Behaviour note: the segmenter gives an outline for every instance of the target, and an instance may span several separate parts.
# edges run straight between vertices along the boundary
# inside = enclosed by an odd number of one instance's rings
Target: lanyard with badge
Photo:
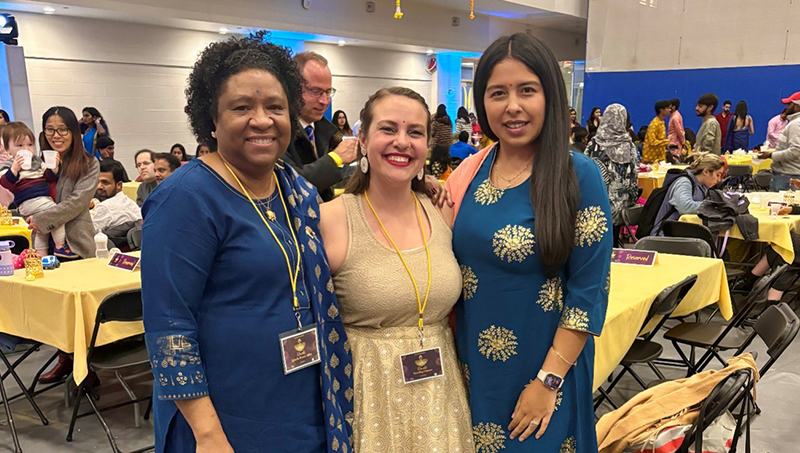
[[[321,362],[319,350],[318,331],[316,322],[304,327],[301,320],[299,301],[297,295],[297,281],[300,269],[301,261],[299,242],[291,225],[288,209],[285,202],[277,175],[273,173],[277,190],[286,216],[287,224],[295,246],[297,260],[293,271],[288,253],[262,212],[258,208],[250,194],[222,156],[222,161],[252,205],[268,229],[283,253],[287,266],[292,292],[292,302],[294,314],[297,321],[297,329],[279,334],[280,345],[284,370],[284,374],[286,375]],[[271,221],[276,221],[274,215],[269,216]]]
[[[428,301],[431,285],[431,262],[429,250],[418,199],[412,190],[415,203],[416,213],[419,223],[427,260],[427,286],[424,299],[420,297],[418,286],[414,277],[400,250],[389,234],[371,203],[366,192],[363,194],[370,209],[377,220],[384,234],[395,250],[411,280],[414,290],[418,306],[418,322],[420,350],[406,354],[400,355],[400,363],[404,384],[440,377],[444,376],[444,370],[441,357],[441,352],[439,347],[424,349],[424,324],[423,317]]]

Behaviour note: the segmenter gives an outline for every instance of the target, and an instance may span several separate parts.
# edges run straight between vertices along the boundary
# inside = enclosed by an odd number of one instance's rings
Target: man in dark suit
[[[323,200],[327,201],[333,198],[333,186],[342,179],[342,167],[353,162],[356,158],[356,140],[344,140],[330,151],[331,140],[339,130],[323,116],[336,90],[332,86],[332,76],[326,58],[314,52],[302,52],[293,57],[306,83],[303,92],[304,105],[300,116],[301,130],[300,135],[290,145],[283,159],[317,188]]]

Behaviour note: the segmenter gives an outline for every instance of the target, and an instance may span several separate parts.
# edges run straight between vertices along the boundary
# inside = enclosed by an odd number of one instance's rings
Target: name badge
[[[424,350],[402,355],[400,356],[401,368],[403,376],[404,384],[407,384],[429,379],[438,378],[444,376],[444,371],[439,347]]]
[[[129,255],[122,253],[114,253],[108,262],[108,266],[120,269],[131,272],[133,272],[139,264],[141,259],[140,257]]]
[[[284,374],[287,375],[307,367],[320,363],[321,359],[319,351],[318,332],[316,324],[311,324],[305,327],[280,334],[279,337],[281,348]]]

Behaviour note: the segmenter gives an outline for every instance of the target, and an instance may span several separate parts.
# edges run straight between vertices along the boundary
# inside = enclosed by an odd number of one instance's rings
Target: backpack
[[[671,187],[674,182],[683,177],[688,178],[692,185],[692,193],[694,193],[695,187],[695,183],[688,175],[685,170],[676,170],[668,170],[667,176],[677,175],[663,186],[653,191],[644,206],[637,228],[637,237],[640,238],[650,236],[653,229],[657,223],[669,217],[678,210],[673,206],[666,213],[661,219],[657,219],[658,213],[662,205],[665,201]]]

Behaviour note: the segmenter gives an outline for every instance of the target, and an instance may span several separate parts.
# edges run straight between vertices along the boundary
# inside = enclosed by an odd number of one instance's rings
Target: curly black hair
[[[201,53],[188,79],[188,85],[185,91],[187,104],[184,110],[188,116],[191,128],[199,143],[207,143],[215,150],[217,146],[216,140],[211,134],[215,129],[213,121],[217,114],[218,102],[222,86],[231,76],[250,69],[263,69],[274,75],[281,84],[287,97],[293,137],[299,132],[299,124],[297,120],[303,104],[302,97],[303,80],[289,49],[269,42],[270,36],[268,32],[262,30],[245,37],[234,37],[225,41],[210,44]]]

